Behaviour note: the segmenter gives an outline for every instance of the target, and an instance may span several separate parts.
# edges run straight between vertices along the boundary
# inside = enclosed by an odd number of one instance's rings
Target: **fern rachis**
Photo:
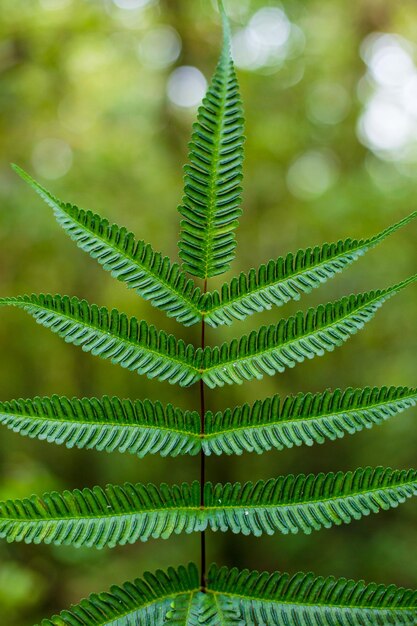
[[[409,387],[370,387],[273,397],[214,413],[205,409],[205,388],[235,384],[275,374],[339,347],[369,321],[384,302],[416,280],[415,275],[388,288],[350,296],[308,310],[215,347],[205,346],[205,325],[217,327],[288,302],[322,285],[416,217],[416,211],[368,239],[349,239],[285,255],[231,279],[218,290],[210,291],[208,280],[227,271],[234,257],[235,231],[240,216],[243,151],[243,111],[230,48],[230,29],[223,7],[219,1],[224,34],[221,56],[194,127],[185,179],[179,247],[182,268],[118,225],[112,225],[99,215],[62,202],[15,165],[14,169],[52,209],[63,230],[110,274],[184,326],[201,324],[201,343],[196,347],[125,314],[66,296],[38,295],[0,298],[0,305],[21,308],[64,340],[138,374],[187,387],[199,383],[201,400],[199,412],[145,400],[49,397],[0,401],[0,423],[19,434],[60,445],[143,456],[159,453],[163,456],[200,455],[201,480],[179,485],[127,484],[68,491],[0,502],[0,536],[8,540],[101,548],[154,539],[167,539],[173,534],[198,532],[201,536],[201,564],[155,572],[103,594],[97,594],[55,617],[43,621],[41,626],[163,626],[317,624],[331,626],[417,624],[417,591],[303,574],[290,575],[206,566],[206,530],[246,534],[307,533],[358,519],[397,506],[417,494],[417,471],[366,467],[344,472],[288,475],[255,482],[214,484],[206,480],[205,460],[208,455],[256,453],[324,442],[379,425],[417,404],[417,390]],[[203,281],[199,286],[190,275]]]

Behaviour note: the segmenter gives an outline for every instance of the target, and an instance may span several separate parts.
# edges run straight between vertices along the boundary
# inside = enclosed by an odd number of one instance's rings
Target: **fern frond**
[[[280,321],[277,325],[264,326],[239,340],[234,340],[229,344],[225,343],[219,348],[206,348],[204,355],[203,381],[212,388],[226,384],[241,383],[245,380],[262,379],[264,374],[273,375],[314,356],[321,356],[341,345],[368,322],[385,301],[412,282],[416,280],[416,275],[397,285],[386,289],[346,297],[336,302],[309,309],[307,313],[299,312],[294,316]]]
[[[133,453],[141,458],[148,454],[160,454],[164,456],[176,456],[180,454],[196,454],[201,450],[200,435],[200,417],[198,413],[176,409],[170,404],[165,407],[159,402],[121,400],[115,397],[71,399],[55,395],[51,397],[13,400],[6,402],[0,402],[0,423],[19,434],[57,444],[64,444],[69,448],[75,447],[110,452],[116,451]]]
[[[311,445],[343,437],[346,433],[352,434],[381,423],[393,416],[417,404],[417,390],[404,387],[394,387],[352,389],[329,391],[314,394],[310,393],[287,397],[282,399],[277,395],[255,403],[251,406],[247,404],[218,413],[207,412],[205,418],[205,434],[201,442],[205,454],[240,454],[244,451],[261,453],[275,448],[280,450],[304,444]]]
[[[201,295],[200,290],[181,270],[178,264],[173,263],[142,240],[136,241],[134,235],[125,228],[110,223],[99,215],[60,201],[38,183],[20,167],[13,165],[13,169],[30,185],[53,210],[58,223],[77,244],[82,249],[99,262],[114,277],[123,282],[154,306],[166,312],[167,316],[174,318],[185,326],[189,326],[199,321],[202,317],[198,304]]]
[[[200,434],[200,417],[197,411],[183,411],[169,404],[165,407],[159,402],[121,400],[115,397],[71,399],[57,396],[0,402],[0,423],[19,434],[57,444],[64,444],[69,448],[75,447],[110,452],[116,451],[133,453],[141,458],[148,454],[160,454],[164,456],[176,456],[180,454],[197,455],[203,447],[205,454],[240,454],[244,451],[261,453],[273,448],[281,449],[295,445],[322,443],[327,439],[333,440],[382,423],[389,418],[417,404],[417,390],[404,387],[337,390],[314,394],[309,393],[286,397],[282,400],[277,396],[214,414],[208,410],[205,416],[205,434]]]
[[[299,251],[295,254],[290,253],[285,257],[280,257],[260,266],[258,270],[252,269],[247,273],[243,273],[223,285],[220,291],[208,292],[203,298],[204,320],[213,327],[223,324],[230,324],[236,319],[241,320],[252,314],[272,308],[273,305],[280,306],[292,299],[299,300],[302,293],[308,293],[334,276],[400,228],[416,218],[417,212],[415,212],[371,238],[358,240],[347,239],[339,242]]]
[[[139,322],[134,317],[130,318],[114,309],[110,313],[107,308],[89,304],[75,297],[42,295],[0,298],[0,306],[15,306],[24,310],[34,317],[38,323],[48,328],[69,343],[81,346],[84,351],[88,352],[140,374],[146,374],[147,377],[187,386],[202,377],[194,366],[194,362],[197,351],[191,345],[187,345],[181,340],[176,340],[173,335],[168,335],[143,321]]]
[[[98,487],[59,494],[55,492],[22,500],[0,502],[0,536],[10,541],[40,542],[100,548],[157,538],[167,539],[173,534],[199,532],[206,530],[251,534],[295,533],[301,531],[306,533],[359,519],[365,515],[394,507],[417,494],[417,470],[402,471],[380,468],[364,468],[353,472],[310,475],[287,476],[255,483],[216,484],[206,483],[204,489],[204,508],[200,504],[201,490],[199,482],[169,487],[164,483],[158,488],[151,484]]]
[[[208,587],[220,606],[233,604],[238,610],[243,624],[249,626],[267,625],[272,626],[314,625],[327,626],[385,626],[417,624],[417,591],[404,588],[344,579],[317,577],[310,573],[306,574],[300,573],[292,576],[278,572],[273,573],[223,568],[212,565],[208,575]]]
[[[240,533],[259,536],[264,533],[273,535],[276,531],[284,534],[302,532],[309,534],[313,531],[358,520],[364,516],[394,507],[417,494],[417,470],[403,471],[369,467],[351,472],[342,472],[313,475],[290,475],[264,481],[231,484],[208,486],[205,492],[205,509],[209,527],[214,531]]]
[[[230,35],[228,22],[222,9],[224,36],[223,47],[219,61],[208,91],[198,112],[198,120],[194,127],[190,146],[189,165],[185,166],[185,193],[179,211],[182,216],[179,249],[184,268],[191,274],[205,279],[225,272],[234,256],[235,240],[234,232],[241,214],[241,187],[243,155],[243,111],[237,81],[230,50]]]
[[[41,626],[108,626],[112,625],[123,626],[162,626],[166,623],[171,610],[171,605],[180,598],[191,596],[199,591],[199,578],[197,568],[193,563],[188,566],[175,569],[170,567],[166,573],[160,570],[153,574],[146,572],[142,579],[138,579],[131,583],[125,583],[122,587],[114,586],[107,593],[93,594],[87,599],[56,616],[42,621]]]
[[[200,591],[198,573],[195,565],[191,564],[187,567],[171,568],[165,573],[159,569],[155,574],[147,573],[141,578],[120,587],[114,585],[109,592],[92,595],[87,599],[56,616],[42,621],[41,626],[108,626],[115,624],[122,626],[162,626],[166,624],[173,626],[256,626],[264,625],[273,626],[315,624],[322,626],[374,626],[412,625],[417,623],[417,591],[389,585],[377,584],[351,580],[317,576],[300,572],[294,575],[278,572],[273,573],[233,569],[211,565],[208,575],[207,586],[204,594]]]
[[[22,500],[0,502],[0,536],[10,542],[40,543],[44,542],[49,544],[93,547],[98,549],[142,541],[146,541],[151,538],[169,538],[172,534],[189,533],[202,530],[208,525],[200,509],[200,487],[197,481],[190,485],[186,484],[170,487],[164,484],[157,488],[153,485],[131,484],[127,483],[122,486],[109,485],[105,488],[95,487],[91,489],[46,493],[42,497],[36,496]]]

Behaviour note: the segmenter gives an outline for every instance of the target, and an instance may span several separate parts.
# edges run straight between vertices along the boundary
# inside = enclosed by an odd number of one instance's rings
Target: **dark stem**
[[[206,586],[206,538],[205,531],[201,531],[201,587],[203,591]],[[206,473],[204,449],[202,449],[200,453],[200,487],[201,491],[200,502],[200,507],[203,509],[205,505],[204,498],[205,479]],[[203,379],[200,379],[200,397],[201,437],[203,437],[205,432],[205,392]],[[201,327],[201,347],[204,351],[205,345],[205,322],[203,316]],[[207,279],[205,279],[204,284],[203,293],[206,293],[207,289]]]

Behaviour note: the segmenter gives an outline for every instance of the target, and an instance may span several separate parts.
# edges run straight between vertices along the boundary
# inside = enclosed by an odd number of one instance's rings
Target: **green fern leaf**
[[[179,250],[185,269],[191,274],[204,279],[225,272],[234,256],[235,240],[234,232],[241,214],[241,187],[243,155],[243,113],[236,76],[230,51],[230,35],[228,22],[222,10],[224,34],[223,48],[218,65],[209,88],[198,113],[198,121],[195,125],[190,146],[189,165],[185,167],[185,193],[179,211],[182,216]]]
[[[148,326],[145,321],[138,322],[135,317],[130,318],[114,309],[110,313],[106,308],[88,304],[85,300],[80,300],[75,297],[42,295],[0,298],[0,305],[15,306],[24,310],[33,316],[38,323],[48,328],[68,342],[80,346],[86,351],[130,370],[160,380],[167,380],[171,383],[178,383],[182,386],[188,386],[202,377],[194,366],[196,352],[193,346],[185,344],[182,340],[178,340],[162,331],[157,331],[154,326]]]
[[[329,391],[313,394],[309,393],[286,397],[282,401],[278,395],[263,401],[257,401],[251,406],[247,404],[215,414],[207,412],[205,418],[205,435],[201,442],[205,454],[240,454],[244,451],[261,453],[274,448],[281,450],[304,444],[311,445],[343,437],[346,433],[352,434],[381,423],[393,416],[417,404],[417,390],[404,387],[394,387],[370,388],[361,389],[352,389]]]
[[[342,437],[382,423],[391,417],[417,404],[417,390],[404,387],[351,389],[302,394],[281,399],[277,396],[213,414],[210,410],[205,414],[205,434],[201,435],[200,415],[195,411],[183,411],[169,404],[165,407],[159,402],[121,400],[115,397],[71,399],[57,396],[0,402],[0,423],[19,434],[72,448],[82,448],[110,452],[128,452],[142,458],[146,455],[158,453],[162,456],[195,455],[203,449],[205,454],[240,454],[244,451],[261,453],[274,448],[281,450],[296,445],[320,443]]]
[[[364,516],[394,507],[417,494],[417,470],[402,471],[380,468],[373,469],[368,467],[345,473],[341,472],[315,475],[290,475],[256,483],[215,485],[209,484],[205,491],[205,509],[209,527],[214,531],[241,533],[248,535],[273,534],[277,531],[284,534],[302,532],[309,534],[313,531],[358,520]]]
[[[186,568],[170,569],[165,573],[159,570],[154,574],[146,573],[143,578],[119,587],[114,585],[108,593],[92,594],[88,599],[56,616],[42,622],[41,626],[131,626],[161,626],[165,624],[176,626],[280,626],[316,624],[322,626],[376,626],[411,625],[417,623],[417,591],[398,587],[330,577],[316,577],[311,573],[305,574],[300,572],[292,576],[278,572],[272,573],[233,569],[212,565],[209,570],[206,592],[200,592],[197,568],[191,564]]]
[[[258,270],[251,269],[247,274],[243,273],[223,285],[220,292],[216,291],[206,294],[202,301],[205,322],[214,327],[223,324],[230,324],[236,319],[241,320],[254,313],[270,309],[273,305],[280,306],[292,299],[299,301],[301,294],[310,292],[313,288],[318,287],[400,228],[416,218],[417,212],[414,213],[369,239],[356,240],[348,239],[334,243],[298,251],[295,255],[291,253],[286,256],[260,266]]]
[[[51,543],[57,545],[87,546],[100,549],[106,546],[113,547],[139,541],[146,541],[150,538],[168,538],[174,533],[201,531],[207,526],[203,513],[199,511],[200,499],[200,491],[199,482],[170,487],[163,483],[158,489],[155,485],[129,484],[100,488],[66,491],[61,494],[54,492],[21,500],[9,501],[0,503],[0,536],[8,541],[24,541],[28,543]]]
[[[241,610],[235,598],[226,597],[225,595],[222,597],[208,590],[205,594],[205,598],[201,608],[199,624],[204,624],[204,626],[245,626],[246,622],[241,619]]]
[[[295,625],[346,626],[385,626],[417,624],[417,591],[397,587],[393,585],[371,584],[343,579],[316,577],[312,574],[299,573],[293,576],[280,572],[272,573],[222,568],[212,565],[208,577],[208,587],[220,606],[233,604],[239,611],[244,624],[248,626],[291,626]]]
[[[110,452],[116,451],[133,453],[141,458],[148,454],[160,454],[164,456],[176,456],[180,454],[196,454],[201,450],[200,435],[200,415],[196,412],[184,412],[168,404],[165,408],[160,402],[120,400],[115,397],[110,399],[106,396],[99,400],[95,398],[71,399],[65,397],[53,396],[41,398],[12,400],[0,403],[0,423],[19,434],[58,444],[64,444],[69,448],[75,447]]]
[[[113,586],[108,593],[93,594],[87,599],[56,616],[42,621],[41,626],[139,626],[162,626],[166,624],[172,603],[182,596],[196,593],[199,588],[199,577],[196,565],[191,564],[187,567],[181,567],[177,570],[170,568],[167,573],[159,570],[154,574],[146,573],[142,579],[138,579],[131,583],[126,583],[121,587]]]
[[[170,261],[168,257],[164,257],[158,252],[154,252],[151,246],[143,241],[135,241],[134,235],[125,228],[115,224],[111,225],[107,220],[98,215],[58,200],[18,166],[13,165],[14,169],[40,196],[52,209],[59,224],[80,247],[98,261],[114,277],[123,282],[156,307],[166,312],[167,316],[174,318],[185,326],[189,326],[199,321],[202,317],[198,304],[200,297],[200,290],[180,269],[179,265]]]
[[[203,607],[206,603],[207,596],[199,590],[193,593],[189,593],[176,597],[172,604],[171,610],[167,614],[165,623],[171,626],[201,626],[201,624],[207,625],[207,620],[202,622],[201,617],[204,611]]]
[[[397,471],[381,468],[366,468],[347,473],[289,476],[254,483],[216,484],[206,483],[204,489],[204,507],[201,507],[201,490],[199,482],[169,487],[164,483],[158,488],[151,484],[98,487],[59,494],[55,492],[22,500],[0,502],[0,536],[8,541],[18,541],[103,548],[156,538],[168,539],[172,534],[199,532],[207,530],[259,535],[280,532],[284,534],[302,531],[306,533],[359,519],[365,515],[394,507],[417,494],[417,470]]]
[[[206,348],[204,355],[203,381],[212,388],[226,384],[241,383],[246,380],[263,378],[264,374],[272,375],[314,356],[320,356],[342,344],[368,322],[385,301],[412,282],[416,281],[417,275],[407,280],[387,289],[346,297],[336,302],[309,309],[306,314],[300,312],[286,320],[281,320],[277,325],[263,326],[259,331],[254,331],[238,340],[234,340],[229,344],[225,343],[219,348]]]

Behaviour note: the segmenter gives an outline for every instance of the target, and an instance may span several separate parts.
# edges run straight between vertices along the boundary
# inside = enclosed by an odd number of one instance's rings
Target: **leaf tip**
[[[32,179],[29,174],[18,165],[14,163],[10,163],[10,166],[12,170],[16,173],[24,180],[28,182],[32,182]]]

